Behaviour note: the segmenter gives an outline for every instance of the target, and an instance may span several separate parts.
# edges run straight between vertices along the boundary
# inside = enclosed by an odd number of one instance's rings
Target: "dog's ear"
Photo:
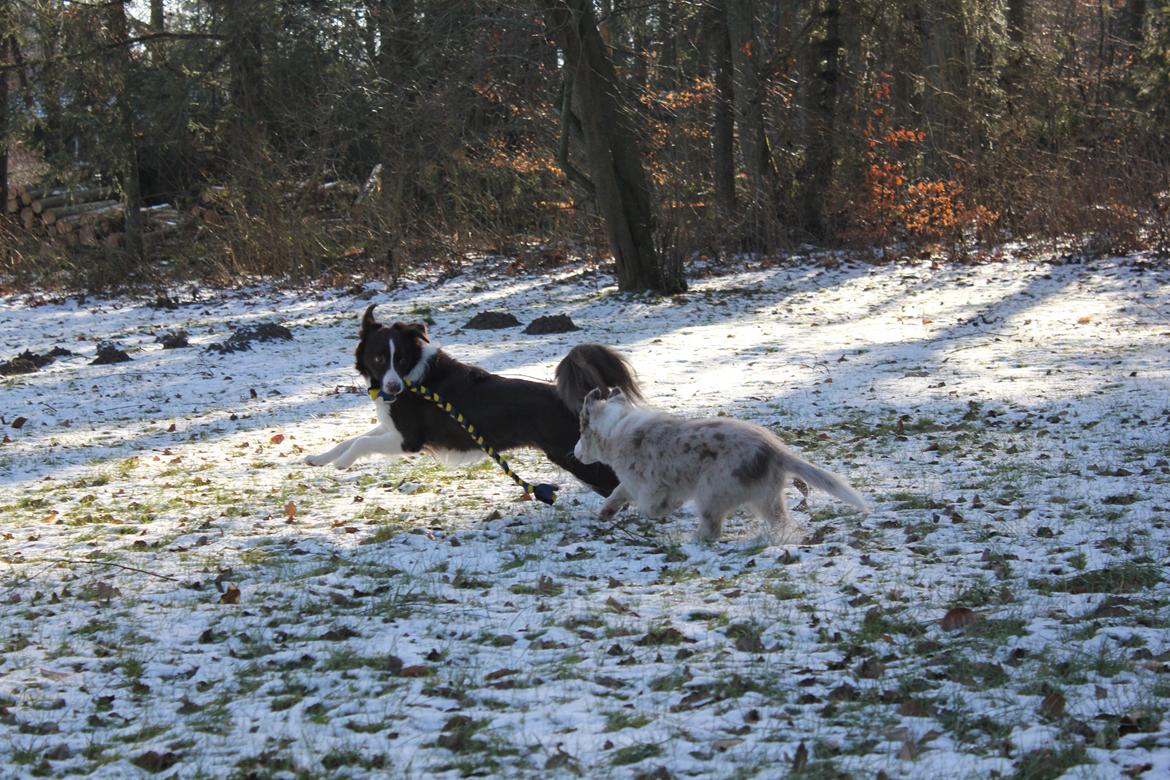
[[[592,388],[586,395],[583,400],[583,405],[588,405],[591,403],[602,399],[601,388]]]
[[[407,323],[404,329],[406,333],[414,336],[423,342],[429,343],[429,336],[427,326],[424,322]]]
[[[375,318],[374,312],[376,304],[370,304],[366,310],[363,316],[359,330],[359,338],[363,338],[369,333],[376,329],[379,325]]]
[[[608,390],[608,400],[626,404],[627,400],[621,388],[616,387]]]

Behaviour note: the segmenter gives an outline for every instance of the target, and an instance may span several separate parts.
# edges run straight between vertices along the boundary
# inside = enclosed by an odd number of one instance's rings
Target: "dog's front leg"
[[[388,431],[380,430],[377,434],[370,434],[360,437],[353,441],[347,450],[333,461],[333,465],[339,469],[348,469],[357,459],[375,454],[395,456],[404,454],[402,435],[395,430]]]
[[[321,466],[332,462],[358,441],[361,437],[355,437],[343,441],[326,451],[321,453],[310,455],[305,458],[305,462],[309,465],[316,466]]]
[[[380,425],[366,434],[346,440],[325,452],[305,458],[308,464],[318,466],[333,463],[335,467],[341,469],[348,468],[359,458],[374,454],[382,454],[391,456],[403,454],[402,437],[396,430],[388,431]]]
[[[619,483],[606,500],[599,514],[599,519],[606,521],[610,520],[622,509],[627,505],[631,497],[623,483]]]

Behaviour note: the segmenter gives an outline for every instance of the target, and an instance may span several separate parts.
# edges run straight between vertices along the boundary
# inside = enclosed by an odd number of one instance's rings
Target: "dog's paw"
[[[626,505],[626,502],[610,504],[609,503],[605,504],[600,511],[598,516],[599,520],[606,521],[612,520]]]
[[[317,455],[310,455],[305,457],[304,462],[311,466],[322,466],[329,462],[322,453]]]

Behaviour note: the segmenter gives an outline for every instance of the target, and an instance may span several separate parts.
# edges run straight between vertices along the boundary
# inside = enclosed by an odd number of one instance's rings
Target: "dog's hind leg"
[[[742,503],[742,499],[724,493],[720,491],[709,493],[701,492],[704,486],[700,484],[696,504],[700,517],[700,522],[697,533],[698,540],[714,544],[720,538],[725,518],[735,507]]]
[[[700,521],[697,533],[698,540],[709,543],[714,543],[720,538],[726,513],[710,507],[700,508]]]
[[[753,513],[766,527],[768,536],[773,543],[786,544],[797,544],[804,538],[804,533],[790,515],[785,497],[785,487],[788,481],[787,475],[783,475],[778,485],[772,490],[749,504]]]

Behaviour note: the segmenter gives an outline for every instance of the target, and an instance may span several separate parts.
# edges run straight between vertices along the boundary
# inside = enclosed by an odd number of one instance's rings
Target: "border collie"
[[[583,464],[572,453],[578,437],[577,415],[586,394],[595,388],[620,387],[630,398],[642,397],[634,374],[625,357],[600,344],[584,344],[574,347],[556,367],[556,385],[495,375],[452,358],[431,341],[425,324],[396,322],[388,326],[376,321],[372,304],[362,318],[356,352],[356,368],[380,395],[375,403],[378,425],[372,430],[305,459],[312,466],[331,464],[338,468],[348,468],[359,458],[375,454],[396,456],[424,451],[447,465],[476,460],[483,455],[468,434],[432,402],[406,390],[404,380],[429,387],[462,414],[497,452],[520,447],[534,447],[602,495],[609,495],[619,483],[611,468],[601,463]]]
[[[689,420],[631,404],[620,389],[611,391],[591,390],[585,397],[580,414],[580,437],[573,454],[583,463],[607,462],[622,480],[604,503],[599,517],[607,521],[632,500],[644,514],[657,519],[668,515],[693,498],[700,515],[699,539],[712,543],[720,537],[725,516],[744,503],[767,525],[769,541],[797,543],[803,537],[787,510],[783,491],[792,475],[860,509],[866,509],[866,500],[843,479],[798,457],[765,427],[733,419]]]

